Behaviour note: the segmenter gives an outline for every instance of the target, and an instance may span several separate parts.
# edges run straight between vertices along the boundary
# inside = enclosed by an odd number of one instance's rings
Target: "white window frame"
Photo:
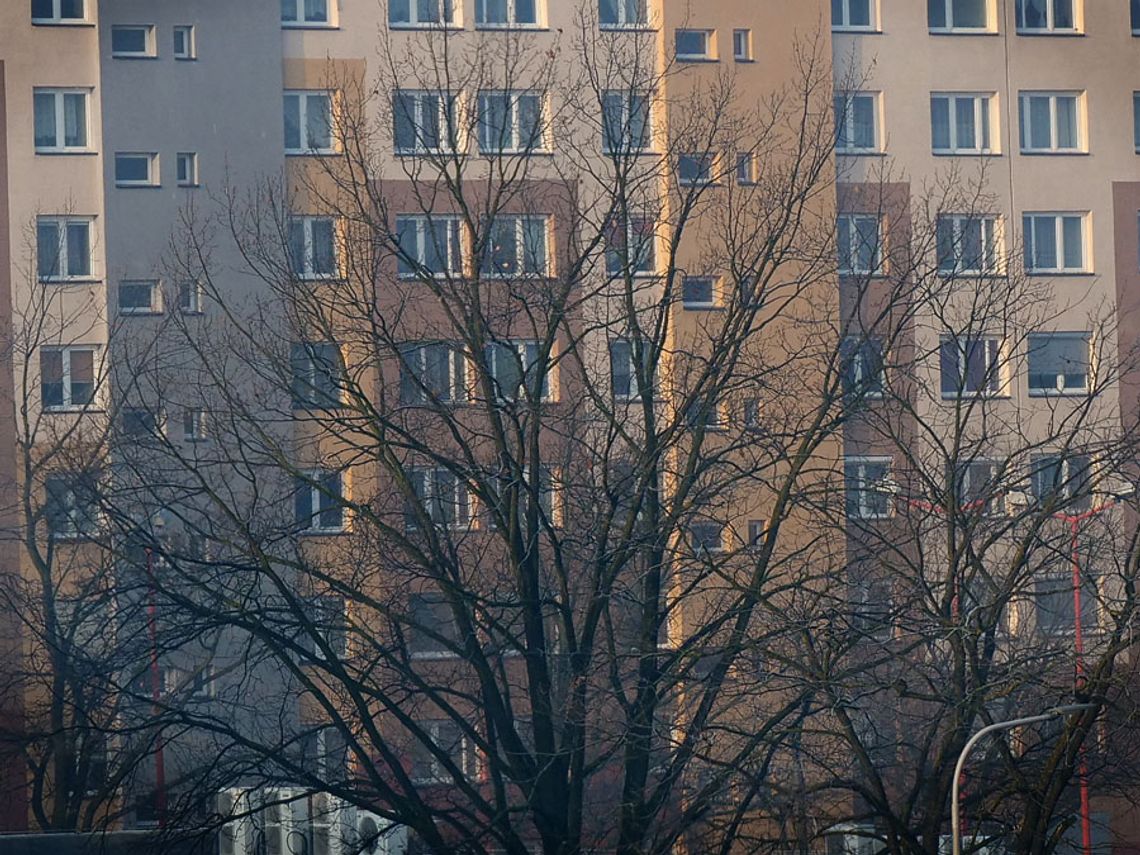
[[[127,59],[133,59],[137,58],[150,59],[157,57],[157,50],[154,24],[116,24],[111,26],[110,41],[112,47],[111,54],[112,58]],[[115,30],[123,31],[132,30],[142,30],[144,35],[144,48],[140,51],[117,51],[113,49]]]
[[[46,146],[33,145],[36,154],[85,153],[93,150],[91,143],[90,89],[71,87],[34,87],[33,92],[33,116],[35,96],[52,96],[54,101],[55,129],[55,144]],[[81,145],[70,146],[66,144],[65,115],[64,103],[66,95],[77,95],[82,97],[84,106],[83,136],[84,140]],[[33,142],[35,134],[33,117]]]
[[[94,506],[81,510],[81,499],[86,498],[85,491],[76,490],[75,483],[80,479],[92,477],[98,485],[98,477],[88,472],[78,471],[54,471],[49,473],[44,483],[44,504],[42,509],[51,540],[77,540],[95,535],[101,530],[105,521],[97,500]],[[51,531],[51,521],[47,518],[50,496],[47,486],[47,481],[57,478],[63,481],[67,499],[62,509],[67,520],[67,526]],[[84,604],[82,601],[74,600],[75,605],[81,608]]]
[[[639,400],[642,396],[642,390],[639,385],[639,381],[633,341],[623,337],[612,339],[609,345],[610,367],[610,378],[613,389],[613,395],[616,400]],[[628,393],[619,392],[614,382],[619,356],[624,354],[625,359],[624,372],[628,379]],[[643,339],[641,344],[643,360],[649,360],[651,343]],[[656,395],[656,377],[649,377],[650,381],[653,386],[654,398]],[[649,370],[647,364],[644,369]]]
[[[719,277],[712,275],[690,275],[684,274],[681,280],[681,296],[683,309],[691,311],[705,311],[719,308],[721,304],[720,295],[721,289]],[[710,299],[706,301],[686,300],[683,286],[690,280],[707,281],[711,284],[710,293]]]
[[[426,267],[429,240],[434,241],[430,228],[438,224],[443,224],[447,232],[447,242],[444,248],[446,256],[446,269],[442,271],[433,271],[429,274],[434,278],[458,277],[463,275],[464,250],[462,220],[458,215],[444,215],[409,214],[397,216],[395,222],[395,236],[399,236],[402,225],[410,224],[414,225],[416,236],[415,261],[421,268]],[[397,258],[398,274],[399,279],[419,279],[422,274],[415,269],[399,270],[403,265],[402,259]]]
[[[101,366],[102,350],[99,345],[44,346],[40,352],[56,352],[61,354],[62,374],[62,403],[57,405],[47,405],[42,403],[42,393],[43,377],[40,378],[41,390],[41,404],[44,412],[71,412],[96,410],[101,408],[100,394],[101,388]],[[71,355],[79,352],[92,354],[92,384],[91,401],[87,403],[75,403],[72,398],[71,363]]]
[[[115,152],[113,160],[114,178],[114,183],[117,188],[144,188],[161,186],[160,175],[159,156],[157,152]],[[119,162],[120,158],[132,158],[145,159],[147,167],[147,174],[145,179],[119,179],[118,174]]]
[[[857,395],[864,399],[882,399],[885,393],[886,381],[886,361],[885,342],[878,336],[855,334],[847,334],[841,341],[841,386],[844,395]],[[877,388],[864,388],[870,386],[871,366],[867,364],[867,354],[866,348],[873,343],[877,347],[879,362],[876,373],[878,377]],[[846,370],[850,366],[850,373]]]
[[[733,58],[735,62],[750,62],[754,61],[753,47],[753,37],[751,28],[736,28],[732,30]]]
[[[548,108],[548,100],[544,92],[534,90],[479,90],[477,101],[478,114],[477,125],[477,135],[480,154],[542,154],[550,152]],[[489,139],[485,140],[483,117],[486,113],[485,100],[492,97],[505,97],[509,99],[508,110],[508,131],[502,147],[498,147]],[[522,130],[519,123],[520,112],[519,101],[525,97],[538,99],[539,134],[535,146],[525,146],[522,140]]]
[[[841,223],[847,223],[848,235],[847,245],[848,259],[853,263],[845,268],[841,263],[842,253],[837,253],[837,262],[838,272],[842,275],[878,275],[883,270],[883,225],[881,215],[874,213],[849,212],[837,214],[836,244],[840,242]],[[876,239],[871,267],[867,269],[857,266],[860,253],[860,233],[856,223],[868,220],[875,222]]]
[[[1027,273],[1038,275],[1077,274],[1087,274],[1092,272],[1091,262],[1091,252],[1090,217],[1089,212],[1073,211],[1027,211],[1022,214],[1023,243],[1027,254],[1033,244],[1032,232],[1027,228],[1027,221],[1033,221],[1032,231],[1036,229],[1035,220],[1050,218],[1054,220],[1054,242],[1058,266],[1050,268],[1040,267],[1032,257],[1025,266]],[[1081,244],[1082,262],[1079,267],[1064,267],[1064,260],[1066,245],[1064,239],[1064,218],[1079,218],[1081,223]],[[1033,246],[1032,255],[1036,255],[1036,247]]]
[[[462,24],[460,4],[460,0],[435,0],[439,15],[439,21],[420,21],[418,17],[419,3],[415,0],[402,0],[407,4],[408,12],[408,20],[393,20],[392,12],[394,5],[393,0],[388,1],[388,24],[390,29],[410,29],[461,28]]]
[[[601,108],[602,134],[602,150],[604,154],[642,154],[654,151],[655,130],[653,97],[651,93],[643,91],[615,90],[603,90],[602,95]],[[645,105],[644,145],[634,145],[634,140],[628,135],[634,106],[631,99],[642,99]],[[617,101],[620,113],[618,130],[620,131],[619,148],[612,147],[606,137],[607,124],[606,111],[608,101]]]
[[[945,0],[945,15],[946,25],[941,27],[929,26],[929,33],[957,33],[970,34],[995,32],[997,28],[997,18],[994,0],[984,0],[986,8],[986,24],[982,27],[975,27],[957,26],[953,19],[954,5],[955,0]]]
[[[939,387],[941,396],[945,401],[961,397],[1002,397],[1008,394],[1009,362],[1004,340],[995,335],[978,334],[958,337],[944,336],[939,339]],[[982,347],[981,355],[984,362],[982,378],[984,386],[980,388],[968,388],[969,372],[969,346]],[[943,390],[942,363],[943,349],[950,344],[955,344],[956,362],[952,388]]]
[[[326,21],[305,19],[305,0],[284,0],[292,5],[294,12],[294,20],[287,20],[282,16],[281,23],[282,28],[295,29],[308,29],[335,28],[337,24],[337,0],[325,0],[325,8],[324,12]]]
[[[334,114],[335,106],[334,92],[328,90],[286,89],[283,93],[283,123],[285,114],[285,104],[288,99],[296,98],[298,106],[298,134],[299,146],[291,147],[286,144],[285,154],[289,156],[322,155],[334,154],[338,152]],[[327,146],[313,146],[308,133],[309,98],[321,98],[325,99],[329,125]]]
[[[978,92],[932,92],[930,98],[932,111],[935,100],[947,100],[948,117],[949,147],[936,147],[933,136],[934,130],[933,115],[931,119],[931,146],[934,154],[970,155],[992,154],[998,152],[997,141],[1001,138],[996,126],[998,113],[995,109],[996,97],[994,93]],[[970,146],[960,145],[957,139],[957,125],[956,118],[958,102],[964,100],[973,100],[975,131],[980,145]],[[989,139],[980,139],[983,135]]]
[[[674,29],[674,43],[675,59],[679,62],[708,62],[717,60],[716,30],[703,28],[694,28],[682,27]],[[704,42],[704,51],[696,53],[682,53],[678,47],[678,39],[685,34],[694,34],[703,36]]]
[[[490,231],[506,222],[513,222],[515,237],[515,260],[516,272],[501,272],[486,269],[480,270],[482,277],[499,279],[545,278],[550,276],[552,260],[550,250],[550,217],[546,215],[518,214],[499,213],[494,219],[493,223],[487,223],[488,243],[490,243]],[[525,271],[527,252],[526,241],[528,224],[537,224],[541,226],[540,232],[543,238],[542,253],[542,270]],[[490,263],[491,248],[488,244],[484,251],[485,255],[484,263]]]
[[[628,264],[636,263],[630,273],[635,277],[652,277],[658,275],[658,238],[655,218],[648,214],[628,216],[623,224],[606,227],[621,230],[624,240],[624,253]],[[612,248],[607,244],[604,249],[606,272],[608,276],[621,276],[624,272],[621,265],[621,256],[617,255],[617,265],[610,266],[609,258]],[[642,239],[638,227],[641,223],[647,225],[646,251],[635,256],[632,250],[637,249]]]
[[[40,282],[93,281],[99,279],[96,273],[94,243],[95,233],[95,217],[49,216],[37,217],[37,274]],[[40,223],[54,223],[59,232],[58,257],[58,265],[60,272],[57,274],[45,275],[39,274],[39,251],[38,228]],[[88,243],[87,273],[73,273],[64,269],[67,265],[68,257],[67,234],[69,226],[81,224],[87,227]]]
[[[49,25],[68,25],[85,24],[90,22],[90,0],[79,0],[83,8],[82,17],[62,17],[62,0],[51,0],[52,6],[52,13],[50,17],[31,17],[32,24]]]
[[[877,32],[879,28],[879,17],[878,0],[861,0],[868,6],[868,24],[851,24],[851,6],[860,0],[841,0],[842,6],[842,22],[832,21],[831,28],[833,32]]]
[[[162,298],[159,281],[154,279],[130,279],[120,281],[119,286],[118,313],[122,315],[150,315],[161,314],[163,310]],[[149,286],[151,300],[146,307],[123,307],[121,299],[121,295],[123,287],[139,287],[144,286]]]
[[[1072,572],[1067,569],[1042,572],[1034,576],[1032,596],[1035,627],[1039,635],[1055,638],[1070,638],[1074,636],[1078,620]],[[1082,568],[1080,574],[1080,588],[1081,612],[1079,619],[1082,636],[1086,638],[1100,632],[1100,590],[1099,577],[1087,572]],[[1066,609],[1074,609],[1074,617],[1067,626],[1049,626],[1042,616],[1049,614],[1042,607],[1043,594],[1065,597]]]
[[[462,149],[459,124],[459,98],[455,92],[437,90],[399,89],[394,91],[392,116],[393,126],[393,146],[396,156],[406,156],[452,154]],[[411,97],[413,101],[413,113],[410,117],[415,131],[415,140],[412,147],[400,147],[397,140],[396,126],[403,113],[395,106],[400,97]],[[440,142],[438,147],[429,147],[424,145],[422,130],[425,118],[425,102],[426,98],[437,98],[441,108],[434,117],[437,123],[436,134]],[[453,140],[450,131],[455,131]]]
[[[1088,394],[1093,384],[1095,368],[1093,334],[1089,331],[1070,331],[1066,330],[1031,333],[1026,338],[1026,381],[1028,393],[1031,397],[1047,397],[1084,396]],[[1080,387],[1057,387],[1056,383],[1050,386],[1033,385],[1031,381],[1034,372],[1030,370],[1030,362],[1037,346],[1035,342],[1040,339],[1082,340],[1087,348],[1086,353],[1087,359],[1084,385]],[[1054,377],[1065,377],[1063,373]]]
[[[528,360],[527,350],[533,348],[537,357],[542,343],[536,340],[520,339],[499,340],[489,344],[485,358],[487,370],[495,387],[497,398],[502,401],[518,400],[520,394],[525,395],[527,388],[527,373],[534,362]],[[497,365],[498,359],[499,347],[513,349],[517,356],[521,373],[519,387],[513,390],[504,390],[498,380],[499,370]],[[554,363],[554,351],[550,354],[552,364],[548,366],[544,379],[545,390],[540,390],[540,401],[551,402],[557,400],[557,367]]]
[[[735,177],[738,186],[755,186],[759,179],[759,166],[756,155],[751,152],[738,152],[736,156]]]
[[[1024,154],[1081,154],[1087,152],[1087,132],[1086,96],[1083,90],[1056,91],[1034,90],[1022,90],[1018,92],[1019,112],[1019,151]],[[1033,147],[1032,136],[1030,102],[1034,98],[1049,98],[1050,145],[1046,147]],[[1057,104],[1060,98],[1075,99],[1075,146],[1063,147],[1059,145],[1059,128]]]
[[[208,416],[206,410],[199,408],[184,408],[182,415],[182,438],[185,443],[205,443],[209,441],[208,430]]]
[[[843,124],[843,138],[842,142],[837,129],[835,153],[841,155],[856,155],[882,153],[882,93],[875,91],[845,91],[836,93],[833,99],[833,108],[835,101],[842,99],[844,103],[842,116],[838,114],[834,117],[837,122],[842,118]],[[854,101],[868,98],[872,105],[872,122],[874,138],[870,146],[856,145],[854,141],[856,126],[855,111],[853,107]]]
[[[677,169],[677,182],[679,186],[707,186],[719,183],[717,179],[717,164],[718,158],[716,152],[709,151],[705,152],[686,152],[678,154]],[[685,164],[694,166],[698,174],[694,177],[685,177],[683,173]]]
[[[984,482],[992,485],[999,475],[1000,461],[988,458],[975,458],[959,462],[957,468],[958,498],[966,499],[971,492],[977,492],[973,482],[979,470],[983,470]],[[981,516],[1004,516],[1007,509],[1006,492],[994,492],[993,494],[964,501],[957,510],[969,513],[976,512],[981,504]]]
[[[936,255],[940,254],[941,248],[937,240],[937,233],[943,224],[949,224],[954,250],[953,258],[954,264],[952,268],[944,267],[942,257],[936,257],[938,273],[943,276],[997,276],[1003,273],[1003,235],[1002,220],[998,214],[939,214],[936,223]],[[980,268],[966,267],[963,261],[962,250],[963,229],[975,223],[980,224],[983,260]]]
[[[448,405],[467,403],[468,397],[469,383],[469,363],[466,354],[458,343],[445,341],[423,341],[421,342],[409,342],[401,347],[401,372],[409,372],[419,381],[414,387],[415,400],[404,400],[403,373],[401,375],[400,403],[404,406],[429,406],[435,403],[431,398],[423,380],[427,372],[426,361],[429,347],[444,347],[447,351],[447,361],[448,381],[447,396],[438,398],[438,403]]]
[[[850,510],[850,495],[853,488],[858,496],[857,513],[847,515],[850,519],[885,519],[893,516],[893,502],[888,492],[878,492],[870,487],[874,482],[868,478],[867,468],[871,466],[885,466],[885,479],[890,479],[894,459],[889,457],[873,456],[846,456],[844,462],[845,510]],[[882,495],[885,508],[881,513],[866,499],[871,494]],[[853,479],[850,471],[853,466],[856,470]]]
[[[518,0],[505,0],[507,7],[507,22],[493,22],[480,19],[481,15],[480,8],[482,7],[484,18],[486,11],[485,0],[472,0],[474,7],[475,29],[544,29],[546,25],[546,0],[531,0],[534,4],[535,22],[517,22],[517,6]]]
[[[721,521],[708,518],[699,518],[689,522],[685,528],[689,540],[696,554],[721,554],[725,552],[728,532],[728,527]],[[700,527],[715,528],[719,529],[719,536],[715,545],[711,546],[695,544],[695,529]]]
[[[1046,22],[1044,26],[1036,27],[1030,27],[1025,22],[1025,0],[1015,0],[1016,32],[1020,34],[1080,34],[1083,30],[1083,3],[1079,0],[1070,0],[1073,25],[1072,27],[1056,27],[1055,22],[1055,4],[1058,0],[1045,0],[1046,6]]]
[[[182,187],[199,187],[198,168],[198,157],[197,152],[176,152],[176,185]]]
[[[192,25],[174,25],[172,29],[172,55],[174,59],[183,61],[196,59],[196,28]],[[179,35],[183,37],[181,51],[179,47]]]
[[[599,28],[603,30],[638,29],[646,29],[650,27],[649,16],[648,0],[612,0],[615,11],[616,21],[606,22],[601,20],[601,11],[600,4],[598,9],[599,21]],[[634,14],[630,14],[632,8]]]
[[[337,244],[338,233],[336,217],[317,215],[300,215],[290,217],[289,223],[290,233],[289,259],[291,268],[295,266],[292,251],[291,232],[293,225],[300,223],[303,235],[303,253],[301,270],[292,269],[292,274],[299,279],[309,281],[338,279],[340,272],[340,256]],[[314,271],[316,255],[313,234],[313,225],[318,222],[330,223],[332,269],[329,273]]]
[[[318,468],[299,471],[295,488],[302,492],[307,491],[310,510],[308,525],[302,525],[302,520],[294,517],[298,533],[307,534],[330,534],[343,532],[349,529],[349,510],[348,506],[349,486],[348,470]],[[340,515],[340,522],[334,526],[324,526],[321,521],[321,499],[326,495],[324,490],[318,485],[322,479],[331,475],[337,476],[339,481],[339,492],[336,497],[337,501],[336,509]]]
[[[177,304],[180,313],[186,315],[196,315],[203,313],[204,299],[204,289],[201,282],[197,279],[181,280],[178,285]],[[185,294],[187,299],[182,299]]]
[[[467,530],[473,526],[477,518],[474,495],[462,478],[445,467],[421,466],[413,466],[406,470],[409,478],[413,483],[413,491],[424,510],[433,527],[450,530]],[[449,497],[438,493],[439,481],[438,476],[441,472],[454,479],[454,493]],[[436,519],[434,513],[437,501],[442,505],[446,505],[454,511],[453,520],[449,522]],[[418,531],[417,524],[405,515],[405,531]]]

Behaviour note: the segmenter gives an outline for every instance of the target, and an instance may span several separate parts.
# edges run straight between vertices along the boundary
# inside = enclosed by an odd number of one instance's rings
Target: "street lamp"
[[[952,784],[951,822],[952,826],[952,855],[961,855],[961,838],[959,792],[964,766],[969,754],[975,745],[982,737],[995,732],[1044,721],[1094,708],[1095,704],[1075,704],[1055,707],[1037,715],[993,723],[981,729],[968,740],[959,756],[955,769]]]

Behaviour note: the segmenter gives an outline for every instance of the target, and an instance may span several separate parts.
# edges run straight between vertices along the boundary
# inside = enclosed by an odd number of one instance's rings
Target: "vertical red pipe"
[[[1078,684],[1084,676],[1081,595],[1081,580],[1079,558],[1079,526],[1083,514],[1070,518],[1071,534],[1071,554],[1074,612],[1075,675]],[[1078,776],[1080,797],[1082,848],[1083,855],[1092,855],[1091,834],[1091,825],[1086,742],[1082,740],[1079,750]]]

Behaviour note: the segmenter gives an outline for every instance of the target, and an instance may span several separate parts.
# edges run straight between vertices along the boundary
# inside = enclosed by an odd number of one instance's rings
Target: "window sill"
[[[718,57],[685,55],[679,55],[674,58],[678,63],[691,64],[704,64],[717,63],[720,61]]]
[[[1007,274],[999,271],[967,270],[940,270],[937,271],[938,277],[945,280],[966,278],[969,279],[977,279],[998,280],[1007,278]]]
[[[931,155],[937,157],[998,157],[1003,153],[999,151],[956,150],[932,150]]]
[[[297,535],[308,538],[321,537],[340,537],[351,533],[350,529],[346,528],[341,528],[337,529],[303,529],[296,532]]]
[[[1053,270],[1027,269],[1025,272],[1027,276],[1047,278],[1072,278],[1096,275],[1093,270]]]
[[[343,277],[338,274],[294,274],[297,281],[312,282],[333,282],[344,281]]]
[[[621,23],[599,23],[599,30],[603,32],[617,32],[650,33],[656,32],[656,28],[647,23],[619,24]]]
[[[46,414],[60,414],[64,415],[73,414],[101,414],[106,411],[100,406],[87,405],[89,406],[60,406],[42,407],[42,412]]]
[[[473,26],[475,30],[508,31],[549,31],[549,26],[541,24],[515,23],[477,23]]]
[[[1019,149],[1019,154],[1023,156],[1032,157],[1050,156],[1071,157],[1087,156],[1091,153],[1086,150],[1073,149],[1073,150],[1066,149],[1060,150],[1042,149]]]
[[[389,20],[388,27],[390,31],[408,31],[412,32],[423,31],[462,31],[464,28],[462,24],[450,23],[445,24],[428,22],[424,23],[392,22]]]
[[[177,182],[175,186],[180,189],[195,189],[200,188],[201,184],[197,182],[191,183],[181,182]]]
[[[332,149],[301,149],[295,150],[289,149],[285,149],[284,153],[286,157],[301,157],[305,156],[314,157],[323,157],[338,156],[342,152]]]
[[[682,301],[682,309],[686,311],[703,312],[715,312],[723,310],[723,306],[712,304],[687,304]]]
[[[1085,32],[1074,29],[1015,29],[1016,35],[1028,37],[1059,37],[1064,38],[1081,37],[1085,37]]]
[[[34,153],[38,155],[57,157],[57,156],[74,155],[98,155],[98,150],[87,148],[69,148],[65,147],[63,148],[35,148]]]
[[[1002,392],[992,392],[964,390],[960,393],[956,392],[940,392],[941,400],[946,401],[1004,400],[1011,400],[1011,395],[1008,391]]]
[[[37,19],[33,18],[30,23],[34,26],[55,27],[85,27],[94,28],[96,25],[94,21],[83,19]]]
[[[197,60],[199,58],[196,56],[182,56],[177,55],[173,56],[174,60],[182,62],[192,62]]]
[[[162,184],[145,183],[115,182],[114,185],[116,189],[161,189]]]
[[[527,150],[519,149],[507,149],[495,151],[486,151],[482,149],[479,150],[479,156],[489,158],[501,156],[522,157],[531,157],[529,156],[552,158],[554,154],[552,150],[544,148],[542,149]]]
[[[427,158],[434,157],[465,157],[467,153],[456,150],[401,150],[397,149],[393,151],[395,157]]]
[[[885,151],[877,149],[846,149],[837,147],[834,151],[837,156],[854,157],[886,157],[887,153]]]
[[[75,277],[41,277],[37,280],[42,284],[47,285],[74,285],[97,284],[102,282],[101,278],[90,276],[79,276]]]
[[[1061,390],[1060,391],[1053,389],[1046,390],[1040,389],[1028,389],[1028,395],[1031,398],[1080,398],[1087,397],[1091,392],[1087,389]]]
[[[877,35],[881,35],[883,31],[880,27],[868,26],[842,26],[838,27],[834,26],[831,28],[832,33],[839,34]]]
[[[127,317],[158,317],[164,314],[163,310],[147,309],[127,309],[119,308],[119,315]]]
[[[415,652],[409,652],[409,658],[414,661],[453,661],[461,658],[459,654],[451,651],[419,651]]]
[[[159,58],[157,54],[145,53],[112,53],[110,58],[118,60],[156,60]]]
[[[928,28],[928,34],[934,36],[997,36],[1001,34],[995,29],[981,28]]]
[[[281,28],[284,30],[340,30],[339,25],[331,22],[289,22],[281,21]]]

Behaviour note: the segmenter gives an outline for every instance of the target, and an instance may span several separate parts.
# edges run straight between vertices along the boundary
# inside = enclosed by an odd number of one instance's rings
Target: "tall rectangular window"
[[[46,476],[44,483],[45,493],[42,511],[48,531],[53,538],[76,538],[95,535],[100,527],[98,476],[95,472],[62,472]]]
[[[543,94],[536,92],[482,91],[478,99],[478,135],[480,151],[485,154],[492,153],[521,153],[547,150]]]
[[[89,132],[88,125],[88,105],[89,89],[55,89],[37,88],[33,90],[34,124],[34,145],[37,153],[60,152],[88,149]]]
[[[545,0],[475,0],[475,21],[477,27],[535,27],[541,25],[542,5]]]
[[[865,31],[874,29],[876,23],[873,17],[875,10],[876,0],[831,0],[831,13],[832,29],[840,31],[847,30]]]
[[[345,521],[345,499],[342,472],[327,470],[314,470],[297,475],[294,494],[295,521],[299,530],[310,532],[334,532],[343,530]]]
[[[834,97],[834,116],[836,132],[836,153],[860,153],[880,150],[878,126],[878,108],[879,96],[874,93],[846,93]]]
[[[486,346],[484,357],[487,370],[494,387],[496,398],[505,401],[517,400],[521,389],[525,388],[528,395],[544,400],[552,400],[552,367],[540,365],[541,348],[539,342],[516,340],[495,343]]]
[[[328,154],[334,151],[333,145],[331,96],[329,92],[313,91],[286,91],[284,95],[284,141],[286,154]]]
[[[402,27],[422,27],[436,25],[452,26],[457,25],[456,10],[456,0],[389,0],[388,7],[389,26]]]
[[[1090,499],[1092,467],[1089,456],[1084,454],[1056,453],[1036,456],[1031,462],[1031,487],[1034,499],[1040,504],[1055,503],[1066,503],[1069,509],[1077,511],[1087,508]]]
[[[961,94],[937,93],[931,95],[931,131],[933,152],[943,154],[983,154],[991,152],[992,95],[969,93]]]
[[[1048,333],[1028,335],[1028,383],[1030,395],[1085,394],[1089,388],[1091,368],[1091,335],[1086,332]]]
[[[458,143],[458,134],[456,122],[456,97],[453,93],[407,90],[395,92],[393,104],[394,144],[396,154],[427,154],[456,151]]]
[[[204,307],[204,289],[201,282],[197,280],[184,280],[178,283],[178,303],[179,311],[184,314],[198,314],[202,312]]]
[[[877,273],[882,265],[882,244],[880,232],[880,217],[875,214],[840,214],[837,218],[837,241],[839,272],[843,274],[860,274],[867,275]]]
[[[979,394],[998,395],[1004,393],[1006,364],[1002,352],[1002,344],[1000,338],[983,336],[945,337],[940,344],[940,355],[941,393],[944,398]]]
[[[444,595],[434,592],[422,592],[409,595],[407,613],[409,621],[407,636],[408,652],[415,658],[437,658],[459,655],[460,633],[450,605]],[[421,476],[417,475],[412,480],[417,480]]]
[[[1132,97],[1133,111],[1133,119],[1134,147],[1137,153],[1140,153],[1140,92],[1134,92]]]
[[[33,24],[60,24],[81,23],[87,21],[85,0],[31,0],[31,16]]]
[[[636,351],[634,341],[622,338],[611,340],[610,345],[611,379],[614,398],[633,399],[641,396],[641,381],[648,380],[651,388],[653,384],[650,367],[651,360],[650,342],[642,340],[641,345],[642,372],[640,380],[635,357]]]
[[[1082,634],[1097,632],[1098,626],[1098,609],[1097,586],[1095,578],[1085,572],[1080,573],[1081,583],[1079,594],[1075,593],[1073,577],[1070,572],[1043,574],[1034,580],[1034,602],[1038,632],[1048,635],[1067,635],[1075,632],[1078,595],[1080,603],[1080,623]]]
[[[887,487],[887,482],[890,478],[892,462],[890,458],[875,458],[847,457],[844,464],[846,495],[846,513],[849,518],[870,519],[890,517],[891,509],[890,493]]]
[[[421,721],[418,726],[436,749],[447,757],[464,778],[472,778],[476,773],[478,763],[474,748],[469,742],[458,723],[450,720]],[[454,783],[450,767],[444,764],[432,748],[415,739],[409,747],[409,763],[408,776],[415,785],[426,785]]]
[[[176,182],[178,186],[187,187],[193,187],[198,185],[198,163],[197,152],[177,152],[176,157]]]
[[[302,342],[292,344],[290,354],[292,404],[294,409],[303,409],[337,407],[342,403],[341,386],[344,380],[344,365],[339,346],[333,342]]]
[[[1045,32],[1077,32],[1078,24],[1077,15],[1079,11],[1077,5],[1081,0],[1016,0],[1016,18],[1017,30],[1024,33]]]
[[[992,6],[993,0],[928,0],[928,26],[931,31],[988,31],[996,28]]]
[[[603,27],[635,27],[648,25],[648,17],[647,0],[598,0],[599,23]]]
[[[548,217],[498,214],[486,227],[485,243],[480,271],[484,275],[494,277],[533,276],[546,276],[548,272],[548,236],[549,226]]]
[[[329,217],[302,216],[290,219],[288,228],[289,256],[292,272],[300,279],[319,279],[335,277],[338,271],[335,226],[334,220]]]
[[[1023,216],[1023,232],[1024,264],[1026,271],[1034,273],[1062,273],[1087,272],[1091,269],[1087,259],[1086,213],[1028,213]]]
[[[936,235],[938,270],[942,275],[990,275],[999,273],[1001,269],[998,224],[997,215],[979,214],[961,215],[946,214],[938,216],[936,223]]]
[[[1140,35],[1140,0],[1131,0],[1130,5],[1130,14],[1132,35]]]
[[[175,25],[172,30],[173,48],[173,57],[178,60],[192,60],[196,58],[196,49],[195,30],[192,25]]]
[[[111,56],[117,58],[151,58],[156,56],[156,48],[153,25],[112,25],[111,30]]]
[[[415,495],[415,501],[407,501],[405,507],[405,529],[414,530],[419,528],[424,516],[435,526],[456,527],[467,526],[471,520],[470,498],[466,484],[451,471],[441,467],[417,467],[406,471]]]
[[[751,29],[738,28],[733,30],[733,57],[736,62],[749,62],[753,61],[752,33]]]
[[[1028,92],[1022,91],[1019,96],[1019,128],[1020,150],[1025,153],[1072,153],[1085,151],[1083,127],[1083,92]]]
[[[397,262],[398,274],[401,278],[461,276],[463,271],[462,241],[462,224],[459,217],[447,215],[403,215],[397,217],[395,222],[398,246]]]
[[[602,97],[602,115],[603,149],[604,153],[636,153],[650,150],[652,142],[651,123],[651,102],[648,94],[627,90],[606,90]]]
[[[652,275],[656,270],[656,240],[654,220],[648,217],[633,216],[624,222],[612,222],[606,227],[605,262],[607,274],[614,276],[626,274],[631,275]]]
[[[840,356],[840,369],[843,394],[849,398],[878,398],[882,396],[885,387],[884,368],[884,344],[881,338],[874,336],[847,336],[841,341]]]
[[[45,410],[67,410],[87,407],[95,404],[97,361],[98,349],[94,346],[44,347],[40,353],[41,404]]]
[[[114,173],[115,185],[122,188],[137,187],[154,187],[160,184],[159,178],[158,155],[154,152],[116,152],[114,158]]]
[[[467,361],[463,350],[453,343],[443,342],[404,344],[400,349],[400,402],[404,405],[423,405],[460,403],[466,400],[467,380]]]
[[[336,0],[281,0],[281,21],[284,26],[329,26],[332,22],[330,5]]]
[[[38,217],[36,229],[37,247],[37,268],[40,281],[65,281],[71,279],[85,279],[93,277],[92,246],[92,230],[93,222],[90,218]]]

